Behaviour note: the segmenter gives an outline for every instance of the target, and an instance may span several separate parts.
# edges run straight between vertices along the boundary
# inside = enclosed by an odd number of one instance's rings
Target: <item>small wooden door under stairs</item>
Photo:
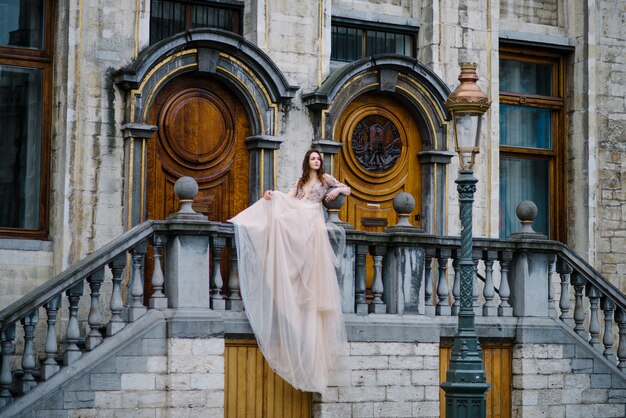
[[[258,347],[255,340],[226,340],[225,355],[225,418],[249,417],[254,418],[270,417],[277,418],[311,418],[311,393],[295,389],[274,372],[269,366]]]
[[[481,342],[484,364],[487,375],[487,381],[491,386],[487,394],[486,404],[487,408],[486,418],[507,418],[511,417],[512,411],[511,396],[512,378],[512,345],[508,343],[485,343]],[[451,351],[451,345],[440,345],[440,383],[445,381],[450,359]],[[446,417],[445,392],[440,389],[440,417]]]

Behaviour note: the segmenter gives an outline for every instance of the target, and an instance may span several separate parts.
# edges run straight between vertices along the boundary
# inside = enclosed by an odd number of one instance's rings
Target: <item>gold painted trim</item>
[[[437,150],[436,140],[437,142],[436,129],[435,124],[430,115],[419,101],[415,100],[419,107],[422,111],[422,114],[428,122],[434,137],[433,139],[434,143],[433,147]],[[413,95],[410,91],[405,88],[401,86],[397,86],[396,89],[405,92],[409,96],[417,99],[415,95]]]
[[[320,86],[322,82],[322,75],[323,53],[323,22],[324,18],[323,11],[323,4],[324,0],[319,0],[318,17],[318,49],[319,49],[318,54],[318,86]]]
[[[276,188],[277,180],[277,156],[278,158],[277,151],[275,150],[270,151],[273,153],[273,188]]]
[[[149,103],[151,103],[153,96],[159,91],[159,87],[170,80],[174,74],[181,72],[189,68],[196,67],[198,63],[192,63],[187,65],[179,67],[168,73],[162,78],[159,81],[150,92],[150,93],[147,97],[144,102],[144,107],[142,117],[143,121],[147,120],[148,113],[150,109]]]
[[[154,73],[164,66],[168,64],[179,57],[191,54],[195,54],[199,51],[195,48],[184,50],[173,54],[161,61],[152,68],[144,77],[142,82],[137,90],[141,93],[146,83],[147,83]],[[195,62],[194,65],[198,65]],[[173,71],[167,74],[175,72]]]
[[[139,223],[142,223],[145,219],[145,214],[144,210],[145,206],[145,192],[146,192],[145,188],[146,172],[146,163],[145,159],[146,153],[146,139],[144,138],[142,139],[141,158],[141,163],[140,194],[140,198],[139,219]]]
[[[263,93],[266,99],[268,106],[274,111],[273,114],[273,131],[268,134],[275,134],[278,130],[278,106],[272,101],[270,96],[264,85],[258,77],[251,71],[249,67],[242,62],[236,58],[226,53],[220,52],[220,57],[224,58],[231,61],[239,66],[247,73],[257,86]],[[242,83],[240,79],[231,72],[227,70],[222,67],[218,67],[230,75],[240,83],[247,90],[251,97],[255,97],[251,93],[249,89]]]
[[[259,175],[260,181],[260,185],[259,189],[262,195],[264,188],[264,166],[265,154],[264,150],[261,150],[260,153],[260,177]]]
[[[130,142],[129,149],[129,171],[128,194],[128,203],[127,208],[128,206],[127,228],[130,229],[133,227],[132,222],[132,212],[133,206],[132,202],[133,192],[133,185],[134,177],[133,173],[134,167],[134,137],[129,137]]]
[[[436,217],[437,211],[437,189],[438,177],[437,172],[438,164],[434,162],[433,167],[433,215],[432,217],[433,221],[433,225],[432,232],[433,230],[433,235],[437,235],[437,215]]]
[[[492,219],[491,217],[493,200],[491,195],[492,191],[492,147],[492,124],[491,109],[487,113],[487,145],[486,143],[487,164],[487,237],[491,237],[491,229]],[[492,75],[492,53],[491,30],[492,26],[491,13],[491,1],[487,1],[487,55],[487,97],[490,98],[492,89],[491,87]]]
[[[133,57],[135,60],[138,56],[139,46],[139,27],[140,5],[140,0],[136,0],[135,5],[136,8],[135,13],[135,31],[134,48],[134,52]]]
[[[416,82],[412,79],[403,74],[399,74],[399,79],[403,79],[409,84],[415,87],[419,90],[423,92],[426,97],[428,98],[431,103],[438,103],[433,97],[428,90],[423,87],[423,85]],[[441,110],[438,106],[433,106],[436,112],[442,121],[445,120],[445,116]]]
[[[143,80],[137,89],[131,90],[130,97],[131,102],[130,117],[130,121],[134,121],[135,115],[135,98],[137,95],[142,93],[146,83],[147,83],[154,74],[158,70],[172,61],[181,56],[197,53],[197,49],[194,48],[178,52],[168,57],[161,61],[144,76]],[[179,69],[175,69],[175,70],[167,74],[165,78],[173,73]],[[187,69],[187,66],[183,67]]]
[[[357,75],[349,79],[343,85],[340,90],[343,90],[350,85],[364,77],[366,77],[371,75],[375,75],[377,72],[377,70],[370,70],[363,73]],[[380,84],[378,82],[373,84],[368,85],[368,86]]]
[[[78,44],[76,50],[76,107],[80,109],[81,91],[82,52],[83,42],[82,21],[83,1],[79,0],[78,7],[78,15],[77,30],[79,34]],[[78,184],[80,176],[79,170],[80,152],[82,142],[80,124],[82,118],[78,117],[75,119],[76,127],[76,133],[74,148],[74,192],[76,195],[79,188]],[[80,198],[74,199],[73,216],[73,233],[71,239],[74,240],[76,239],[75,235],[78,229],[77,225],[80,218],[78,214],[78,209],[80,205]],[[78,250],[80,246],[74,245],[72,248],[72,263],[78,261]]]
[[[240,84],[242,88],[246,90],[250,97],[254,97],[253,95],[245,84],[231,72],[226,69],[222,67],[218,67],[217,70],[224,73],[229,75],[234,80]],[[259,104],[255,101],[254,101],[261,125],[261,131],[265,133],[264,121],[262,116],[262,112],[258,105]]]

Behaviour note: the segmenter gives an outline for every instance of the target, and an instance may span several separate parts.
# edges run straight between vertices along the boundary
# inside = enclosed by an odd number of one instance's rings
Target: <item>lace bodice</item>
[[[314,184],[309,191],[307,195],[303,189],[302,189],[297,192],[295,196],[299,200],[306,199],[314,203],[321,203],[325,195],[330,188],[339,187],[347,187],[346,185],[340,182],[335,178],[329,174],[325,174],[326,185],[324,185],[320,182]],[[290,189],[290,193],[296,191],[297,185],[297,180]]]

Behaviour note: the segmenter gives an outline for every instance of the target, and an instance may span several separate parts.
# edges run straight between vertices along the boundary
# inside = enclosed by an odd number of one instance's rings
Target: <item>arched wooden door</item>
[[[392,202],[394,197],[401,192],[408,192],[416,199],[416,206],[410,218],[411,223],[416,226],[421,226],[421,177],[418,156],[421,146],[417,123],[405,106],[390,96],[378,93],[370,93],[360,96],[350,103],[336,124],[335,135],[343,143],[342,152],[338,155],[335,174],[352,188],[352,193],[341,211],[342,219],[352,224],[359,230],[382,231],[385,227],[395,225],[397,218]]]
[[[244,140],[249,134],[248,120],[245,110],[233,93],[215,80],[203,75],[185,75],[171,81],[161,90],[153,103],[150,114],[150,122],[159,127],[154,140],[148,143],[147,214],[149,219],[163,219],[178,210],[178,203],[173,190],[174,183],[180,176],[191,176],[198,182],[199,192],[194,204],[195,211],[205,214],[211,220],[223,222],[247,207],[248,194],[248,154]]]

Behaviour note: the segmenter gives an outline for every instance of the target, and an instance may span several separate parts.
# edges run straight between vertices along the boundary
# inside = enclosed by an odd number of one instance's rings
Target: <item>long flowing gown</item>
[[[323,393],[327,386],[329,373],[347,341],[335,268],[335,257],[320,202],[327,187],[322,186],[323,191],[318,187],[303,198],[297,199],[275,191],[271,200],[261,199],[229,221],[234,224],[241,292],[246,313],[261,350],[272,369],[295,388],[306,391]],[[329,184],[341,184],[329,175]]]

